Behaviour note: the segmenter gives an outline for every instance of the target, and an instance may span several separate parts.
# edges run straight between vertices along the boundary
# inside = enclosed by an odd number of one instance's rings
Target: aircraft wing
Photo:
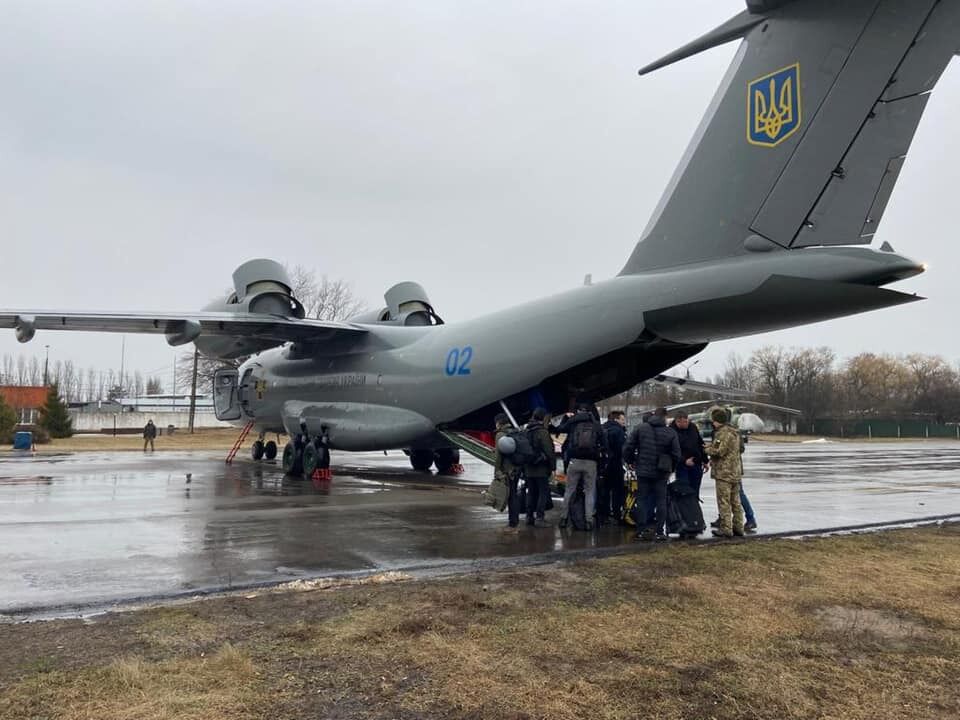
[[[0,310],[0,328],[14,328],[21,343],[29,341],[37,330],[164,334],[171,345],[186,344],[203,335],[226,336],[255,339],[259,342],[278,344],[287,342],[320,341],[359,336],[367,332],[362,326],[342,322],[302,319],[259,313],[205,312],[167,313],[83,312],[72,312],[28,310]]]

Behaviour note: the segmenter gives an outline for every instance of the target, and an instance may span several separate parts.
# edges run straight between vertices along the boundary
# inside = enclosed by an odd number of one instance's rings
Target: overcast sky
[[[3,269],[0,308],[196,310],[230,284],[231,271],[245,259],[262,255],[348,280],[372,307],[397,280],[419,280],[448,323],[576,286],[587,272],[599,280],[616,274],[630,253],[733,55],[734,43],[641,78],[636,69],[719,24],[743,8],[741,0],[688,0],[681,5],[655,0],[517,2],[176,2],[53,3],[30,0],[5,3],[0,32],[0,231]],[[960,361],[954,272],[960,264],[954,219],[960,160],[960,72],[955,61],[934,93],[876,240],[930,264],[929,272],[898,287],[931,298],[907,307],[715,345],[703,353],[695,375],[718,372],[732,349],[744,353],[763,344],[831,345],[843,356],[861,351],[938,353]],[[10,332],[0,336],[0,352],[44,353],[85,366],[120,366],[120,336],[45,333],[21,347]],[[159,337],[127,337],[127,366],[169,374],[175,352]]]

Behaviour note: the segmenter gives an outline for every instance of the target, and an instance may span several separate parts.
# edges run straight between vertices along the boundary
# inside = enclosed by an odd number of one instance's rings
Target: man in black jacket
[[[690,486],[696,493],[698,501],[703,474],[709,461],[704,450],[704,442],[699,430],[695,423],[691,423],[687,411],[679,410],[674,414],[674,419],[669,426],[675,431],[678,437],[681,454],[681,460],[676,469],[676,481]]]
[[[598,523],[603,526],[608,519],[614,523],[622,520],[625,501],[624,470],[622,455],[626,439],[625,424],[625,414],[621,411],[614,411],[609,413],[607,422],[602,426],[609,452],[599,482],[597,515]]]
[[[567,433],[568,456],[570,460],[567,472],[563,515],[560,523],[562,528],[568,523],[570,502],[582,482],[585,501],[586,530],[592,530],[594,526],[593,520],[595,509],[597,475],[599,466],[608,453],[607,445],[603,430],[589,403],[580,403],[577,407],[577,413],[565,419],[558,429],[558,433]]]
[[[527,492],[526,500],[527,518],[527,525],[538,527],[550,527],[549,523],[545,521],[544,516],[550,492],[549,479],[555,470],[556,463],[553,439],[544,424],[546,417],[546,411],[538,407],[533,413],[530,421],[526,427],[526,432],[534,451],[536,458],[534,462],[524,467]]]
[[[680,461],[681,457],[679,442],[676,432],[666,426],[666,408],[658,408],[648,420],[634,428],[624,448],[623,458],[625,463],[635,470],[638,485],[636,501],[636,507],[643,507],[645,500],[652,495],[655,499],[656,509],[653,523],[641,529],[638,521],[637,539],[666,541],[666,487],[670,474]]]

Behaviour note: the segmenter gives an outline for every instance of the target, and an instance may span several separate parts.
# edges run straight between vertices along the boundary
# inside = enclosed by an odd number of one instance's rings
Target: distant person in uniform
[[[582,483],[585,503],[586,530],[593,530],[598,468],[608,454],[606,439],[602,428],[589,403],[580,403],[577,407],[577,413],[565,419],[558,431],[567,435],[569,462],[566,480],[565,503],[560,526],[565,526],[569,521],[569,510],[571,501],[578,488]]]
[[[646,541],[667,541],[666,526],[667,494],[667,484],[669,477],[680,461],[681,453],[677,433],[666,425],[667,410],[661,407],[633,430],[624,447],[623,458],[625,463],[634,469],[637,479],[637,490],[635,505],[638,510],[652,501],[655,506],[651,521],[650,507],[645,508],[646,512],[636,518],[638,530],[635,538]]]
[[[688,412],[679,409],[675,414],[674,419],[670,426],[677,434],[681,452],[681,460],[676,470],[676,481],[687,485],[695,490],[698,500],[704,470],[709,461],[704,448],[704,441],[696,424],[690,422]]]
[[[546,522],[545,515],[550,493],[549,480],[556,467],[554,443],[549,431],[545,424],[547,413],[543,408],[536,408],[525,431],[536,456],[534,462],[524,467],[524,474],[526,481],[526,495],[527,526],[549,527],[550,523]]]
[[[494,445],[495,449],[495,457],[494,470],[495,476],[507,484],[508,492],[507,508],[508,512],[508,531],[515,532],[519,524],[519,502],[518,491],[519,471],[499,449],[499,440],[512,430],[512,424],[506,414],[500,413],[495,418],[496,433]]]
[[[711,461],[711,473],[716,485],[716,493],[719,517],[719,526],[712,531],[714,536],[723,537],[744,536],[744,517],[740,496],[742,476],[742,462],[739,432],[727,423],[728,419],[727,410],[715,406],[711,411],[711,420],[714,427],[713,441],[705,450]]]
[[[626,497],[624,482],[625,476],[622,456],[626,437],[625,425],[626,421],[624,411],[613,411],[608,414],[608,419],[603,428],[608,450],[608,456],[601,475],[598,497],[597,519],[601,526],[609,520],[614,524],[622,521]]]
[[[144,448],[144,452],[146,452],[148,444],[151,452],[155,451],[154,444],[155,439],[157,436],[157,429],[152,419],[149,419],[143,430]]]

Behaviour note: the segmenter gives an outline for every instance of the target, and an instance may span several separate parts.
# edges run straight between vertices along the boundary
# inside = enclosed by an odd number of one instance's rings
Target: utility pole
[[[123,396],[124,373],[125,357],[125,334],[122,338],[121,359],[120,374],[119,383],[120,393],[121,399]]]
[[[193,361],[192,380],[189,414],[189,430],[190,434],[194,434],[194,426],[196,403],[196,395],[198,368],[198,361],[199,351],[195,348]]]

